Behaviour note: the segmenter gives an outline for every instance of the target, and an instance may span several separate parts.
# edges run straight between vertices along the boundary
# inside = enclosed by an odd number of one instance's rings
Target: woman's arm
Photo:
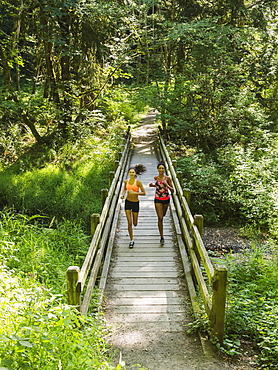
[[[126,182],[127,182],[125,179],[124,184],[124,185],[121,196],[121,197],[119,198],[124,199],[125,194],[127,190],[126,187]]]
[[[167,176],[166,179],[165,184],[166,182],[167,187],[170,189],[171,193],[174,193],[174,188],[172,183],[172,179],[171,178]]]
[[[149,187],[155,187],[157,186],[153,183],[149,183]],[[155,176],[154,178],[155,182],[157,180],[157,176]]]

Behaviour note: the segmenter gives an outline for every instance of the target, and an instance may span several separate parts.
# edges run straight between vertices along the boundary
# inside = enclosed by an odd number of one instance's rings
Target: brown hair
[[[140,175],[147,171],[147,168],[142,164],[138,164],[131,166],[128,171],[131,169],[135,169],[134,170],[136,174],[136,175]]]

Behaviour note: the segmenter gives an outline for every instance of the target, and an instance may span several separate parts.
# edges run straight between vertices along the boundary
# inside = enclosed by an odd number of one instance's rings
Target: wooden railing
[[[174,184],[175,190],[173,197],[175,208],[172,208],[177,234],[178,243],[194,314],[197,318],[200,313],[199,299],[197,295],[195,286],[198,285],[202,300],[213,330],[220,343],[223,343],[227,277],[227,270],[225,266],[213,266],[202,241],[203,223],[203,217],[199,215],[192,216],[190,209],[190,190],[181,188],[181,172],[176,170],[176,161],[171,159],[160,131],[159,136],[159,148],[163,159],[166,163]],[[108,259],[105,255],[111,252],[114,239],[112,235],[115,231],[120,207],[119,198],[124,175],[130,160],[130,134],[129,129],[126,136],[126,143],[118,154],[119,158],[115,162],[115,172],[110,173],[110,190],[103,189],[102,193],[103,207],[101,215],[93,214],[91,220],[91,226],[92,240],[88,251],[81,269],[77,266],[70,266],[67,271],[67,285],[68,303],[77,307],[82,314],[87,314],[94,287],[102,265],[102,275],[106,276],[109,266]]]
[[[122,151],[118,151],[118,159],[115,160],[115,171],[110,172],[110,178],[109,180],[110,186],[109,190],[103,189],[101,193],[103,206],[101,214],[93,214],[91,218],[91,230],[92,238],[90,246],[81,269],[77,266],[70,266],[67,271],[67,287],[68,303],[77,307],[82,314],[86,315],[88,311],[91,298],[93,291],[106,251],[111,240],[111,230],[115,229],[120,205],[119,200],[119,196],[121,189],[126,168],[129,162],[130,152],[130,129],[128,129],[125,139],[126,143],[122,145]]]
[[[171,159],[160,130],[159,135],[159,144],[162,157],[166,164],[171,175],[175,189],[173,196],[175,207],[173,214],[175,223],[177,227],[177,235],[180,251],[189,292],[195,317],[198,317],[200,312],[199,301],[195,287],[197,283],[204,306],[212,327],[214,333],[221,344],[223,343],[227,279],[227,271],[226,267],[221,265],[213,266],[205,247],[202,239],[203,225],[203,217],[199,215],[192,216],[190,209],[190,190],[181,188],[181,172],[176,170],[176,161]]]

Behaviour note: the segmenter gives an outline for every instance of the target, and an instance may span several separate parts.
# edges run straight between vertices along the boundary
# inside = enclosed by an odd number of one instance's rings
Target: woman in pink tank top
[[[149,187],[156,187],[155,195],[154,204],[155,202],[155,207],[158,219],[158,226],[160,237],[160,243],[164,245],[163,223],[163,219],[166,214],[169,205],[170,199],[170,193],[174,193],[174,190],[171,177],[165,175],[165,166],[164,162],[160,162],[157,166],[158,171],[159,175],[154,177],[155,183],[149,183]]]
[[[128,230],[130,238],[129,248],[133,248],[134,244],[133,235],[133,225],[137,226],[138,221],[139,207],[139,201],[138,196],[140,195],[144,196],[146,193],[143,184],[136,177],[140,175],[146,171],[146,167],[142,164],[138,164],[129,168],[128,173],[129,177],[130,178],[124,181],[124,187],[122,192],[121,199],[124,199],[126,192],[127,194],[125,201],[125,211],[128,223]]]

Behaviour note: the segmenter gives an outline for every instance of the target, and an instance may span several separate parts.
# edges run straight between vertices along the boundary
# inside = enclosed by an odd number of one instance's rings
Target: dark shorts
[[[170,198],[163,200],[162,200],[155,198],[154,201],[154,203],[169,204],[170,200]]]
[[[137,202],[132,202],[126,199],[125,202],[125,210],[130,210],[135,213],[139,213],[139,201]]]

